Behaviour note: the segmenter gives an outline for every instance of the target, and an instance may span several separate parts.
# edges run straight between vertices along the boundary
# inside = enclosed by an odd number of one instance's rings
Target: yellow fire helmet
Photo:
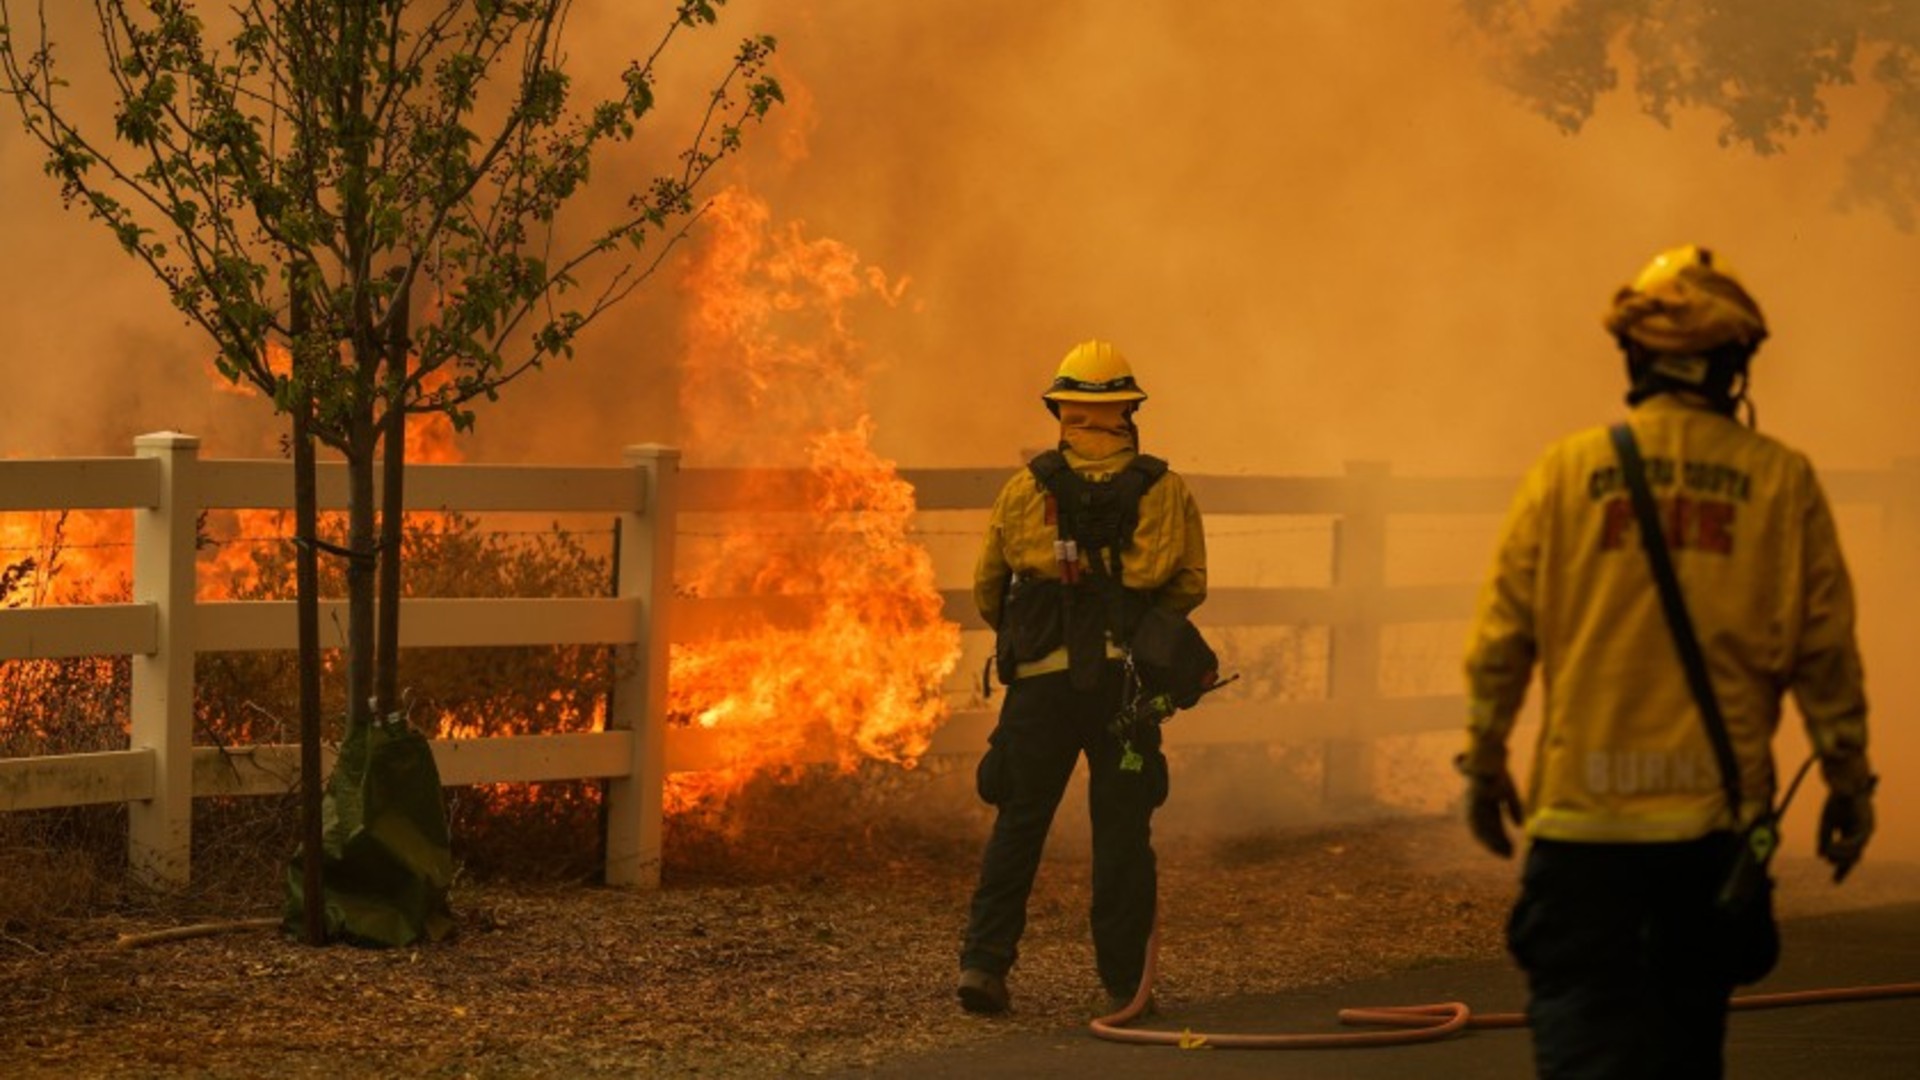
[[[1761,309],[1730,270],[1711,250],[1697,245],[1685,245],[1659,253],[1630,284],[1618,290],[1604,319],[1605,328],[1618,339],[1632,341],[1660,354],[1697,355],[1731,344],[1755,348],[1769,335]]]
[[[1061,362],[1051,386],[1042,396],[1051,409],[1057,410],[1057,401],[1120,401],[1143,402],[1148,396],[1137,386],[1128,361],[1112,343],[1100,340],[1089,340],[1074,346]]]

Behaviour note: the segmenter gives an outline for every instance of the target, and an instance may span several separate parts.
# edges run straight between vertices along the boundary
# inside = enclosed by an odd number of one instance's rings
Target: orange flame
[[[12,568],[0,606],[34,606],[112,602],[126,599],[130,592],[132,523],[131,511],[44,511],[0,513],[0,574]],[[210,511],[203,520],[196,595],[202,602],[255,594],[260,582],[250,549],[259,543],[285,543],[292,535],[292,513],[278,510]],[[442,414],[410,416],[406,429],[407,461],[428,463],[460,460],[451,421]],[[259,393],[251,384],[231,382],[208,367],[217,389],[255,398]],[[284,373],[291,363],[285,346],[269,344],[270,369]],[[429,391],[451,377],[438,371],[426,380]]]
[[[668,702],[673,716],[711,732],[726,766],[715,772],[676,775],[669,782],[670,813],[726,798],[755,775],[787,775],[808,762],[831,762],[846,772],[867,758],[914,766],[947,711],[941,690],[959,657],[959,628],[943,619],[930,554],[908,537],[915,508],[912,490],[872,448],[859,345],[848,326],[852,306],[865,298],[895,304],[904,288],[837,241],[807,239],[798,222],[775,228],[765,202],[731,189],[717,197],[704,215],[708,233],[685,281],[690,292],[681,398],[689,463],[802,469],[807,482],[803,513],[791,514],[794,482],[776,473],[752,502],[768,511],[730,515],[716,542],[686,546],[679,589],[690,597],[806,597],[798,625],[777,625],[766,616],[719,639],[675,644]]]
[[[46,606],[124,601],[130,590],[132,521],[130,511],[50,511],[0,513],[0,598],[0,607]]]
[[[258,544],[289,542],[294,530],[293,513],[283,510],[242,510],[209,512],[203,528],[213,541],[202,546],[198,560],[197,599],[204,601],[229,599],[236,596],[257,595],[261,584],[252,552]],[[461,459],[451,421],[441,413],[408,416],[405,428],[405,459],[409,464],[454,462]],[[270,370],[283,375],[291,369],[291,354],[285,343],[269,342],[267,359]],[[321,514],[321,535],[345,536],[344,515],[334,512]],[[245,397],[260,396],[251,383],[234,383],[213,372],[218,387]],[[440,369],[423,379],[423,388],[429,392],[450,381],[451,375]],[[283,583],[289,595],[292,583]]]

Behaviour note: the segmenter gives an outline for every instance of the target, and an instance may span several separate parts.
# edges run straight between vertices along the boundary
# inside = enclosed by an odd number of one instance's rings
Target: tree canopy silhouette
[[[1581,131],[1601,97],[1622,89],[1624,72],[1641,111],[1666,125],[1680,109],[1701,109],[1720,117],[1719,143],[1771,155],[1795,138],[1826,130],[1835,92],[1864,83],[1876,90],[1879,111],[1870,134],[1849,160],[1846,180],[1836,197],[1841,206],[1878,208],[1904,229],[1913,229],[1920,200],[1920,4],[1905,0],[1562,0],[1461,0],[1469,25],[1493,46],[1497,79],[1566,133]]]

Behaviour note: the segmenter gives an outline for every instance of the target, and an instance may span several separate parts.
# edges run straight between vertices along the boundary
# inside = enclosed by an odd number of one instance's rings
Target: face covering
[[[1109,457],[1124,450],[1137,449],[1137,430],[1131,420],[1131,402],[1061,402],[1060,406],[1061,440],[1066,447],[1083,457],[1094,459]]]

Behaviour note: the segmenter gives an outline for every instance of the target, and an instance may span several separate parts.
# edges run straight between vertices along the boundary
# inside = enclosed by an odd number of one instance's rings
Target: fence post
[[[1891,481],[1883,512],[1883,567],[1879,576],[1882,581],[1910,582],[1914,568],[1920,567],[1920,457],[1899,457],[1892,462]],[[1920,612],[1915,605],[1896,602],[1893,606],[1895,616],[1887,631],[1894,641],[1911,642],[1916,631],[1920,631]]]
[[[633,731],[631,763],[627,775],[610,780],[606,788],[607,826],[605,879],[609,885],[652,887],[659,885],[662,855],[665,742],[669,653],[669,606],[672,600],[680,452],[671,446],[649,444],[627,447],[623,458],[639,472],[643,510],[622,514],[618,595],[639,600],[642,613],[634,662],[624,665],[614,688],[614,709],[607,728]]]
[[[1895,566],[1911,565],[1911,560],[1920,553],[1920,457],[1902,457],[1893,461],[1891,490],[1883,518],[1889,555]]]
[[[1334,526],[1332,585],[1348,598],[1342,606],[1348,617],[1331,629],[1329,695],[1350,729],[1367,725],[1370,708],[1379,701],[1380,625],[1374,614],[1374,598],[1385,583],[1386,522],[1382,496],[1391,465],[1381,462],[1350,462],[1346,464],[1348,499],[1346,509]],[[1324,747],[1323,798],[1328,803],[1364,802],[1372,799],[1373,747],[1370,737],[1360,733],[1359,737],[1327,740]]]
[[[190,875],[192,794],[192,730],[194,671],[195,542],[198,511],[196,468],[199,439],[178,432],[156,432],[135,438],[136,456],[158,461],[161,480],[158,504],[134,509],[133,602],[155,605],[158,629],[155,652],[131,657],[130,745],[154,753],[154,787],[152,799],[129,803],[129,865],[134,876],[161,887],[185,886]]]

